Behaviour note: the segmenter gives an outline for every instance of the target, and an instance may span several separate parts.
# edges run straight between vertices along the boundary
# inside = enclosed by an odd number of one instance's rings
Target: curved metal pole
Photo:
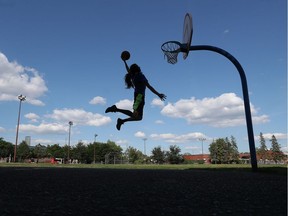
[[[251,112],[249,99],[248,88],[246,77],[245,73],[242,67],[236,58],[226,51],[217,47],[206,45],[198,45],[196,46],[190,46],[190,51],[203,50],[212,51],[220,54],[224,56],[230,60],[234,65],[237,69],[239,73],[241,79],[243,96],[244,100],[244,106],[245,110],[246,120],[248,134],[250,153],[252,169],[253,171],[257,171],[257,162],[254,137],[253,129]]]
[[[18,116],[17,126],[16,133],[16,138],[14,150],[14,162],[16,162],[17,156],[16,157],[17,153],[17,148],[18,140],[19,126],[20,120],[21,106],[22,100],[20,99],[19,107]]]

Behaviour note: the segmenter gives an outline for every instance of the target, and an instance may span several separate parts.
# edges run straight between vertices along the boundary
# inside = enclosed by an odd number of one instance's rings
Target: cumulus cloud
[[[67,122],[72,121],[74,126],[78,125],[81,126],[96,126],[96,127],[100,126],[105,125],[111,122],[111,118],[96,113],[88,112],[82,109],[54,109],[52,114],[48,114],[44,116],[44,118],[40,117],[33,113],[29,113],[24,116],[29,119],[34,123],[39,122],[37,121],[43,120],[39,125],[33,124],[21,124],[20,127],[21,131],[24,132],[36,134],[66,134],[69,127]]]
[[[119,145],[127,145],[128,144],[128,140],[123,139],[125,140],[123,140],[119,139],[121,140],[116,140],[115,143]]]
[[[121,100],[115,104],[118,108],[130,110],[134,109],[133,108],[133,102],[132,100],[124,99],[125,100]]]
[[[71,121],[75,124],[80,125],[99,126],[101,126],[107,124],[111,122],[111,118],[96,113],[88,112],[82,109],[55,109],[52,114],[49,114],[45,116],[59,122],[67,122]]]
[[[154,98],[151,103],[152,106],[154,106],[158,107],[163,108],[165,105],[164,101],[160,101],[162,100],[158,98]]]
[[[214,98],[205,98],[201,100],[193,97],[189,99],[182,99],[173,104],[169,102],[161,111],[161,113],[166,116],[173,118],[182,118],[186,120],[189,124],[206,124],[215,127],[230,127],[235,126],[242,125],[246,124],[244,107],[244,103],[242,99],[238,97],[233,93],[226,93]],[[251,111],[253,118],[253,123],[264,123],[269,121],[269,117],[266,115],[257,116],[257,111],[251,103]]]
[[[158,134],[151,134],[150,137],[155,140],[164,140],[165,142],[172,143],[184,143],[191,142],[191,140],[198,140],[199,138],[203,138],[207,137],[202,133],[198,132],[192,132],[194,133],[190,133],[179,135],[170,133]],[[205,138],[208,139],[210,138]]]
[[[23,116],[33,122],[37,122],[40,117],[36,114],[34,113],[28,113]]]
[[[25,132],[37,134],[62,134],[67,133],[68,129],[67,125],[56,123],[40,123],[42,124],[35,126],[37,125],[27,124],[22,124],[19,126],[21,131],[21,132]]]
[[[145,138],[146,136],[144,132],[140,131],[139,131],[135,133],[134,136],[140,138]]]
[[[44,95],[48,90],[45,83],[44,79],[39,75],[38,71],[33,68],[29,67],[25,67],[19,64],[15,61],[11,63],[4,54],[0,52],[0,101],[18,100],[17,95],[22,94],[26,96],[26,101],[31,104],[39,106],[43,106],[45,104],[40,100],[38,98]]]
[[[265,139],[270,140],[272,137],[273,134],[275,136],[277,140],[280,139],[287,139],[287,134],[283,133],[264,133],[262,134]],[[255,140],[260,140],[260,135],[256,136],[255,135]]]
[[[98,105],[96,104],[105,105],[106,103],[106,99],[102,97],[98,96],[95,97],[91,100],[90,100],[89,104]]]

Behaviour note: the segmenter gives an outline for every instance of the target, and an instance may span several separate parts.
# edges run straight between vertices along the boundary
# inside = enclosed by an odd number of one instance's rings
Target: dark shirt
[[[140,72],[135,75],[133,79],[133,83],[135,88],[135,93],[139,93],[143,95],[144,96],[145,94],[146,84],[148,81],[143,73]]]

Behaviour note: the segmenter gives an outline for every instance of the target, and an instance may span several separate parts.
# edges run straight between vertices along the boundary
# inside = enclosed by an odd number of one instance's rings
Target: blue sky
[[[184,1],[168,0],[153,1],[113,0],[63,0],[59,1],[29,0],[0,0],[0,137],[15,144],[16,129],[19,104],[18,95],[23,94],[28,98],[22,105],[19,135],[19,142],[31,135],[32,146],[39,143],[46,145],[58,143],[62,146],[68,143],[68,121],[73,121],[71,137],[71,145],[75,145],[80,141],[86,143],[93,142],[96,133],[98,142],[114,141],[124,149],[129,145],[144,152],[144,143],[143,138],[147,138],[146,147],[148,156],[154,147],[159,146],[168,151],[170,145],[178,145],[184,153],[201,154],[201,142],[198,138],[204,138],[204,153],[208,153],[208,147],[213,139],[235,136],[240,152],[249,151],[241,82],[236,68],[224,57],[209,51],[191,51],[185,61],[179,53],[177,64],[173,65],[167,63],[160,48],[163,43],[170,40],[182,41],[182,32],[184,17],[187,12],[192,13],[194,30],[192,45],[210,45],[222,48],[232,54],[240,63],[246,72],[251,106],[256,147],[260,146],[258,139],[260,132],[264,134],[268,148],[270,148],[270,139],[273,133],[282,147],[287,147],[287,2],[283,0],[264,1],[239,0],[235,1],[225,0]],[[106,108],[114,104],[122,108],[132,109],[133,91],[125,89],[123,80],[125,69],[120,57],[122,50],[129,50],[132,56],[127,64],[138,63],[153,87],[158,91],[167,95],[165,103],[159,101],[156,96],[147,89],[143,122],[125,123],[119,132],[115,127],[117,118],[123,118],[123,114],[105,113]]]

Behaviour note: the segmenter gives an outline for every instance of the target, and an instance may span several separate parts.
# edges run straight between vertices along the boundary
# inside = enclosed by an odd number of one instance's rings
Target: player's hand
[[[161,100],[164,101],[166,99],[166,95],[161,93],[161,94],[158,95]]]

